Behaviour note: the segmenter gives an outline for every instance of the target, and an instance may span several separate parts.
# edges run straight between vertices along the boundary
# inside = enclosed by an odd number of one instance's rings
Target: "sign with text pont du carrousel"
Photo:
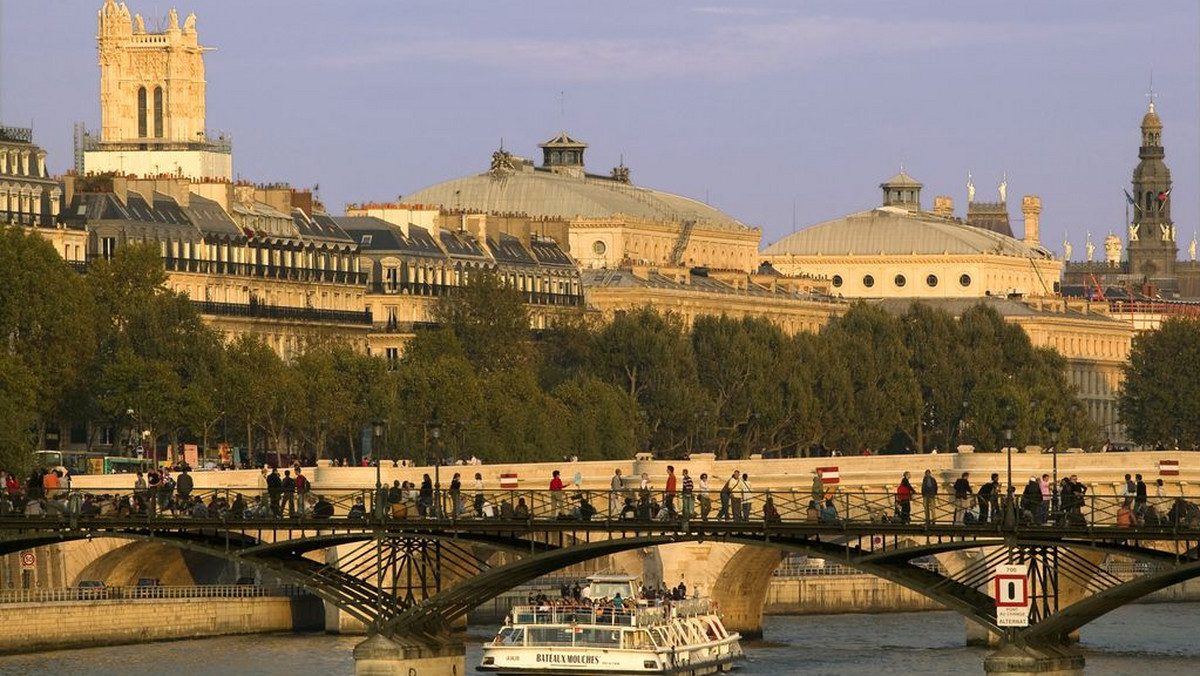
[[[997,565],[993,580],[993,594],[996,606],[997,625],[1001,627],[1026,627],[1029,623],[1030,599],[1026,567],[1021,565]]]

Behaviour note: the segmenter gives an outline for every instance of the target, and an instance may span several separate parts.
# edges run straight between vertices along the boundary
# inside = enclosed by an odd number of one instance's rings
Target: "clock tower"
[[[1175,267],[1178,251],[1175,228],[1171,216],[1171,205],[1174,200],[1170,172],[1163,160],[1165,153],[1162,141],[1162,125],[1152,97],[1141,124],[1141,145],[1139,151],[1140,160],[1133,173],[1131,198],[1132,222],[1129,228],[1128,256],[1130,273],[1153,285],[1166,295],[1174,295],[1179,290]]]

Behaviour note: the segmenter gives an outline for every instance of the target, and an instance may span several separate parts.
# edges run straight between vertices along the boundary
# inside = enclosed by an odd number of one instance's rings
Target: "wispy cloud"
[[[415,31],[362,42],[356,48],[323,58],[323,64],[335,68],[354,68],[393,63],[436,63],[468,66],[532,79],[631,80],[698,76],[732,78],[817,67],[832,60],[864,55],[895,55],[969,47],[1010,44],[1017,48],[1032,43],[1110,31],[1105,25],[1072,24],[1008,23],[946,20],[884,20],[866,17],[795,16],[780,20],[739,22],[678,32],[664,37],[628,38],[548,38],[432,35]],[[696,11],[724,12],[726,8],[712,7]]]

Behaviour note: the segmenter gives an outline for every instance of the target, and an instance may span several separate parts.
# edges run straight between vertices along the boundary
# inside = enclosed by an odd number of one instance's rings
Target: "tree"
[[[905,345],[899,320],[877,307],[858,301],[842,316],[832,321],[826,328],[824,337],[832,343],[838,363],[848,374],[853,390],[854,409],[857,419],[857,429],[849,435],[855,446],[881,447],[898,432],[914,430],[920,414],[921,402],[917,381],[909,364],[910,355]]]
[[[923,303],[914,303],[900,319],[904,332],[904,341],[910,355],[909,364],[917,380],[922,402],[922,411],[917,429],[919,453],[935,447],[951,451],[958,446],[957,434],[966,411],[964,404],[970,393],[964,385],[964,365],[968,362],[967,355],[963,354],[963,342],[959,325],[949,313],[933,309]]]
[[[1191,448],[1200,445],[1200,321],[1193,319],[1174,318],[1164,321],[1158,331],[1141,333],[1135,337],[1119,400],[1120,417],[1130,438],[1139,444]]]
[[[479,271],[473,273],[458,295],[444,297],[434,308],[435,319],[458,338],[468,359],[482,371],[489,372],[515,368],[531,364],[532,350],[529,314],[520,292],[503,282],[499,276],[489,272]]]
[[[36,422],[35,403],[36,379],[17,356],[0,352],[0,467],[19,475],[26,471],[32,463],[35,440],[32,431]]]
[[[637,451],[637,406],[635,401],[621,390],[592,376],[579,375],[554,387],[552,394],[570,413],[569,419],[557,423],[563,430],[564,441],[568,450],[582,460],[619,459],[631,457]]]
[[[596,337],[597,376],[619,387],[638,403],[644,431],[651,448],[670,454],[677,453],[688,440],[695,422],[694,412],[709,410],[711,405],[699,381],[692,343],[679,316],[670,314],[664,315],[646,307],[619,316],[600,330]]]
[[[746,454],[761,446],[777,449],[781,438],[780,433],[792,425],[795,412],[788,401],[785,383],[790,342],[780,329],[766,320],[756,318],[734,319],[723,317],[698,317],[691,331],[699,380],[708,395],[715,424],[718,457],[728,457],[731,444],[737,441]]]
[[[83,279],[63,261],[50,242],[39,236],[14,227],[0,227],[0,325],[0,351],[11,356],[10,365],[20,367],[22,374],[12,376],[28,385],[29,398],[21,397],[9,402],[24,401],[29,407],[27,411],[13,412],[23,420],[30,414],[38,430],[38,443],[46,422],[75,413],[70,404],[85,386],[95,344],[92,324],[86,317],[90,303]]]
[[[247,453],[252,457],[255,449],[255,430],[265,428],[267,414],[280,381],[286,372],[282,359],[269,347],[261,336],[253,334],[241,334],[225,346],[225,357],[227,368],[221,373],[220,384],[221,400],[225,402],[229,422],[236,428],[244,430]]]

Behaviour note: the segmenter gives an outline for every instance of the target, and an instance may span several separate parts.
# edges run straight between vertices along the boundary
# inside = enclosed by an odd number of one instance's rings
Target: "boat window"
[[[494,645],[524,645],[524,628],[504,627],[498,634],[496,638],[493,642]]]
[[[533,645],[572,645],[573,641],[573,636],[571,628],[567,627],[531,627],[528,629],[530,642]]]
[[[619,630],[603,628],[597,628],[581,627],[576,630],[575,641],[575,645],[580,646],[595,646],[618,647],[620,643],[620,634]]]
[[[625,632],[624,638],[625,642],[624,648],[628,649],[649,649],[654,647],[648,632],[643,630]]]

